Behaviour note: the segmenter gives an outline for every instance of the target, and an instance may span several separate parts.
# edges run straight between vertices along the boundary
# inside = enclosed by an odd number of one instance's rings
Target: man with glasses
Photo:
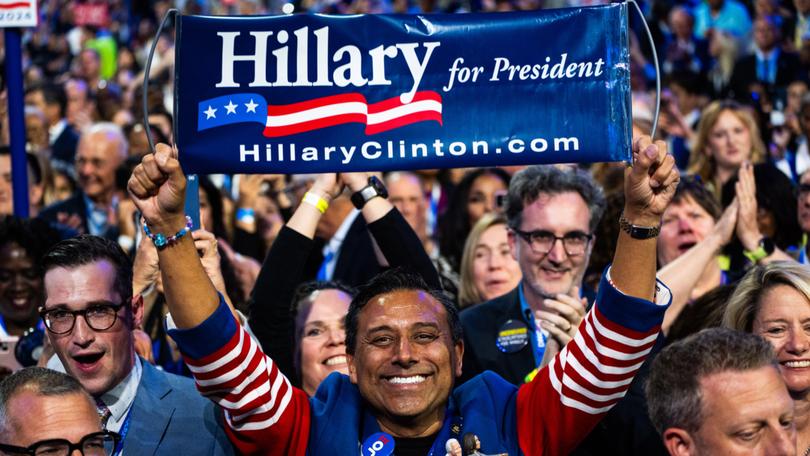
[[[464,311],[461,316],[465,337],[463,381],[487,370],[492,370],[514,384],[522,384],[573,338],[585,313],[586,297],[592,298],[592,293],[582,291],[582,282],[593,245],[593,232],[604,211],[606,203],[602,190],[585,171],[538,164],[516,173],[511,182],[507,198],[506,213],[509,226],[509,241],[512,254],[519,263],[523,277],[517,288],[510,293]]]
[[[45,324],[50,342],[67,373],[75,377],[95,400],[104,429],[120,433],[123,442],[116,454],[170,454],[174,451],[197,455],[233,454],[213,405],[199,396],[191,380],[162,372],[135,355],[132,331],[141,325],[143,314],[143,302],[141,296],[132,296],[132,269],[128,258],[117,244],[101,237],[82,235],[58,243],[45,255],[43,262],[46,299],[40,314]]]
[[[68,456],[78,450],[84,456],[111,456],[120,438],[118,434],[102,430],[96,407],[92,399],[83,389],[80,383],[68,375],[42,368],[33,367],[21,370],[6,378],[0,385],[0,455],[18,456],[27,455]]]
[[[47,207],[40,213],[39,217],[52,223],[72,228],[78,232],[100,236],[116,240],[119,233],[116,220],[116,213],[118,201],[116,194],[115,170],[126,160],[128,152],[128,144],[121,129],[113,123],[102,122],[94,124],[83,132],[79,141],[75,159],[75,168],[80,189],[70,198]]]

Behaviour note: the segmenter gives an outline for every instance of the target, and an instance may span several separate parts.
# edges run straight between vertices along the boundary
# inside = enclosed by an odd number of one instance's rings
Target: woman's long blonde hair
[[[493,213],[489,213],[481,217],[472,228],[466,240],[463,251],[460,268],[459,305],[462,309],[485,301],[480,291],[476,288],[473,276],[475,249],[484,231],[493,226],[499,225],[503,225],[506,230],[507,223],[506,218],[502,215]]]
[[[752,332],[753,324],[759,310],[761,298],[767,290],[779,285],[786,285],[793,288],[810,300],[810,267],[794,262],[774,262],[764,266],[757,266],[748,271],[738,283],[735,290],[728,301],[723,318],[723,326],[745,332]]]
[[[705,182],[717,184],[714,179],[716,171],[716,163],[711,154],[706,152],[709,147],[709,137],[721,114],[727,111],[735,115],[745,126],[751,138],[751,151],[750,162],[759,163],[764,159],[766,150],[760,135],[759,129],[750,109],[730,100],[712,102],[703,110],[698,126],[696,139],[691,151],[688,172],[699,175]],[[720,189],[715,187],[714,192],[719,195]]]

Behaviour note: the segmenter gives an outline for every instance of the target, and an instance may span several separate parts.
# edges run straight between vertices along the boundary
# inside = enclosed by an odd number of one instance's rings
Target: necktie
[[[316,278],[319,281],[324,281],[328,280],[328,268],[329,264],[333,261],[335,254],[329,249],[324,256],[324,259],[318,271]]]
[[[101,423],[101,427],[106,430],[106,427],[110,417],[111,417],[111,412],[101,399],[96,399],[97,409]]]
[[[757,59],[757,79],[762,82],[766,82],[768,77],[768,68],[767,59],[763,57]]]

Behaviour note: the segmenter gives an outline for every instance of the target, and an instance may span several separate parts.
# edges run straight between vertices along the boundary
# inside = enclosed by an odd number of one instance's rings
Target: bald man
[[[75,165],[79,189],[71,198],[48,207],[41,212],[40,217],[54,224],[66,226],[80,234],[85,233],[116,240],[119,233],[115,216],[118,200],[116,196],[115,170],[126,160],[128,147],[126,139],[120,127],[112,123],[103,122],[94,124],[82,133],[77,149]]]
[[[102,431],[100,419],[94,402],[75,379],[62,373],[42,368],[33,367],[19,371],[4,380],[0,385],[0,454],[25,454],[25,450],[36,450],[44,445],[51,449],[72,444],[87,448],[100,446],[108,450],[104,454],[112,454],[116,437]],[[53,442],[60,439],[61,443]]]

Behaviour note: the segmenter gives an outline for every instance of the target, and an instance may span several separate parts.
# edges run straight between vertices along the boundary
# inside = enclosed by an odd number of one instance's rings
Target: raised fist
[[[667,145],[662,141],[652,142],[649,136],[642,136],[633,141],[633,166],[625,171],[625,218],[632,223],[641,226],[658,226],[661,221],[662,214],[674,195],[680,176],[673,157],[667,153]]]
[[[128,190],[135,204],[141,212],[146,222],[155,233],[163,233],[168,236],[174,234],[185,226],[184,204],[186,180],[179,163],[176,150],[165,144],[157,144],[155,153],[144,156],[141,163],[134,170],[128,182]]]

